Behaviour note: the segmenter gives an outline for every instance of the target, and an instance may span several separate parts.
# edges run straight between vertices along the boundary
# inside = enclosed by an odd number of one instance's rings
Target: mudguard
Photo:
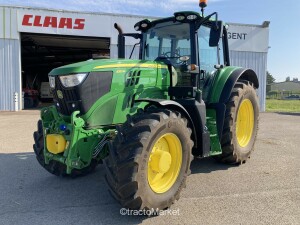
[[[206,104],[208,109],[212,109],[216,111],[216,118],[219,140],[221,140],[224,121],[225,112],[226,108],[226,104],[228,101],[235,84],[239,80],[245,80],[249,81],[253,84],[255,88],[259,88],[259,82],[256,73],[251,69],[247,69],[238,67],[234,67],[230,66],[225,68],[221,70],[215,75],[212,86],[207,88],[210,89],[208,93]]]
[[[194,142],[194,146],[197,146],[197,136],[195,126],[193,121],[191,117],[185,108],[179,103],[175,101],[163,99],[148,99],[143,98],[135,100],[135,102],[147,102],[153,105],[158,106],[162,106],[166,107],[170,109],[176,110],[184,114],[184,116],[188,119],[191,126],[192,131],[192,139]]]

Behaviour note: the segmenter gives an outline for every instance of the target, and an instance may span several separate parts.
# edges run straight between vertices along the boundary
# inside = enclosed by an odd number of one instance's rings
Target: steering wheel
[[[173,54],[176,56],[171,56],[172,52],[170,51],[168,52],[166,52],[162,54],[164,56],[168,58],[179,58],[182,56],[176,52]]]

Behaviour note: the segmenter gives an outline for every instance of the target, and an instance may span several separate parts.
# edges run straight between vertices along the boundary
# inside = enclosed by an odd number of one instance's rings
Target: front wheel
[[[230,98],[226,105],[226,110],[223,129],[222,137],[221,141],[222,147],[222,154],[214,157],[219,161],[230,164],[236,164],[245,162],[250,156],[253,150],[258,128],[259,110],[257,94],[253,86],[250,82],[246,81],[238,81],[235,85],[233,90],[232,90]]]
[[[186,119],[177,112],[161,109],[153,109],[153,110],[130,117],[126,123],[119,127],[117,136],[111,146],[110,153],[104,162],[106,170],[106,179],[111,193],[123,206],[132,209],[164,209],[168,207],[178,198],[183,187],[185,187],[186,178],[190,172],[190,165],[192,158],[191,151],[193,144],[191,137],[191,129],[188,128]]]

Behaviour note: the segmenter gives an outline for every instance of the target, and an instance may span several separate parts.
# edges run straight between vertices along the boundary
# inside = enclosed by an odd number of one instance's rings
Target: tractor
[[[49,81],[54,97],[54,105],[41,109],[41,118],[33,135],[35,142],[33,146],[37,159],[41,166],[54,175],[75,177],[87,174],[95,170],[96,166],[102,162],[105,170],[105,178],[110,192],[120,203],[124,207],[131,209],[166,209],[179,199],[180,193],[185,186],[187,177],[190,173],[190,165],[193,157],[202,158],[211,156],[220,162],[231,164],[242,164],[250,157],[257,134],[259,111],[256,89],[259,85],[257,75],[253,70],[230,65],[226,24],[219,20],[217,12],[204,17],[203,11],[207,1],[200,0],[201,13],[186,11],[176,12],[173,16],[152,21],[145,19],[137,23],[134,27],[137,33],[124,33],[119,25],[115,23],[115,28],[119,31],[118,40],[118,59],[110,59],[90,60],[60,67],[52,70],[49,75]],[[125,59],[125,38],[136,38],[139,44],[139,60]]]

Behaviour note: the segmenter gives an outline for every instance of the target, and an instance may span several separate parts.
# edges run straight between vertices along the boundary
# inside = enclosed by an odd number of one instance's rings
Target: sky
[[[270,28],[268,62],[268,70],[278,82],[283,81],[288,77],[300,79],[300,69],[295,66],[300,64],[300,0],[208,0],[208,5],[206,9],[206,14],[216,11],[219,13],[219,19],[227,22],[251,24],[261,24],[265,21],[270,21]],[[25,6],[47,8],[80,11],[131,14],[147,16],[155,16],[160,17],[171,16],[176,11],[185,11],[183,10],[199,11],[198,0],[159,0],[161,1],[152,0],[82,0],[0,0],[0,5]]]

